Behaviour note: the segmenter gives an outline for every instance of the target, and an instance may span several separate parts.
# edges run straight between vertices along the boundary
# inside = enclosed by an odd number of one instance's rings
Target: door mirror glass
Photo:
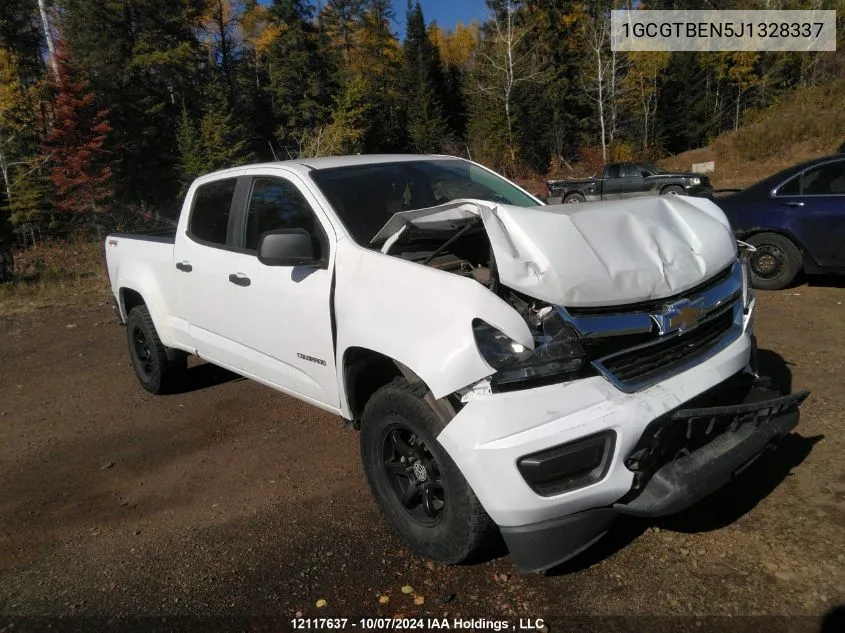
[[[312,266],[320,264],[319,244],[306,229],[295,228],[293,229],[281,229],[264,232],[260,237],[258,244],[257,253],[258,260],[263,264],[269,266]]]

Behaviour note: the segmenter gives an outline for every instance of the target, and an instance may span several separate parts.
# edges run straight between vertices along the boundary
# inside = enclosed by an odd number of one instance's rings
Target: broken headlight
[[[590,366],[584,350],[574,329],[557,316],[547,318],[542,324],[542,331],[535,336],[536,346],[531,351],[491,325],[479,319],[473,320],[473,330],[477,347],[482,356],[497,372],[492,378],[493,385],[504,388],[508,385],[527,381],[546,383],[575,378],[583,370]]]

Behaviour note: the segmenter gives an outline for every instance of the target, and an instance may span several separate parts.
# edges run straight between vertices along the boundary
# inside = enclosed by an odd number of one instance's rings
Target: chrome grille
[[[586,309],[569,311],[559,307],[561,315],[579,331],[586,351],[597,370],[620,389],[627,392],[636,391],[693,366],[720,351],[740,336],[742,328],[742,275],[739,261],[691,291],[665,299],[621,307],[599,309],[592,313]],[[678,301],[692,302],[701,307],[701,315],[693,327],[661,335],[654,314]]]

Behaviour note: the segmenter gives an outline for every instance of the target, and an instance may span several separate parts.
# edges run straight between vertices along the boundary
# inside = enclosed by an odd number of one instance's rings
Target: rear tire
[[[360,448],[367,481],[376,502],[390,524],[404,542],[419,555],[447,564],[459,563],[480,551],[488,543],[496,528],[458,468],[436,438],[445,425],[424,400],[427,389],[420,383],[411,386],[404,378],[397,378],[374,393],[365,406],[361,422]]]
[[[673,185],[665,188],[661,191],[661,195],[685,195],[685,191],[682,187]]]
[[[153,394],[175,393],[184,389],[187,375],[187,355],[182,351],[169,348],[163,345],[156,331],[147,307],[142,305],[132,308],[127,319],[127,340],[131,362],[136,375],[143,388]]]
[[[777,290],[785,288],[792,283],[797,275],[803,268],[803,257],[801,251],[788,237],[775,233],[759,233],[744,240],[756,248],[756,252],[752,253],[749,262],[749,269],[752,287],[760,289],[769,290]]]
[[[564,203],[568,204],[585,202],[585,195],[578,193],[573,193],[564,197],[563,202]]]

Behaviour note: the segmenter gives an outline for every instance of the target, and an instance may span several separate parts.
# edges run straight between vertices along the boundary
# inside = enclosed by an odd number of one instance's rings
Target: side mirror
[[[315,247],[315,239],[306,229],[296,228],[294,229],[281,229],[264,232],[260,237],[257,248],[257,258],[263,264],[269,266],[315,266],[321,263],[320,258],[319,247]]]
[[[644,178],[648,177],[652,175],[650,172],[644,170],[640,172],[642,177]]]

